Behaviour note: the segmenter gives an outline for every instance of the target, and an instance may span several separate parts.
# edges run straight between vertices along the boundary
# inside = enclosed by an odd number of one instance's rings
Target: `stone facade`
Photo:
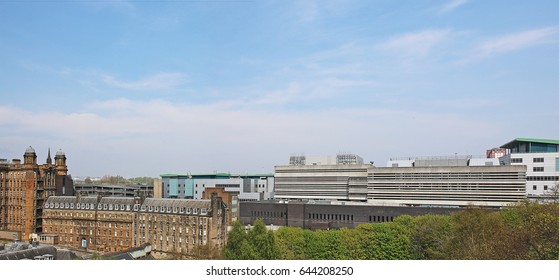
[[[218,196],[214,195],[209,200],[203,200],[168,199],[113,197],[50,197],[45,204],[44,227],[44,234],[57,234],[59,244],[75,248],[81,248],[102,253],[122,251],[149,243],[155,255],[176,254],[194,256],[203,256],[215,249],[220,249],[225,245],[227,230],[227,207]]]
[[[46,163],[41,165],[37,164],[37,157],[34,148],[30,147],[25,151],[23,165],[19,159],[14,159],[11,161],[4,159],[0,159],[0,231],[14,231],[21,232],[21,239],[27,239],[30,234],[37,233],[42,231],[42,206],[44,202],[48,197],[56,195],[73,195],[73,185],[71,177],[67,173],[66,156],[62,151],[58,151],[55,157],[54,165],[49,151]]]

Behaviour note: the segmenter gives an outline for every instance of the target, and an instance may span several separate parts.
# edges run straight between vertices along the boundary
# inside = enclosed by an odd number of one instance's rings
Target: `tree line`
[[[225,259],[308,260],[465,260],[501,259],[510,260],[559,259],[559,202],[544,204],[525,201],[498,211],[476,208],[470,208],[447,215],[399,216],[391,222],[362,224],[352,229],[344,228],[336,230],[309,230],[293,227],[282,227],[276,231],[267,230],[262,220],[257,220],[251,229],[247,230],[239,222],[235,222],[228,236],[228,242],[224,252]]]

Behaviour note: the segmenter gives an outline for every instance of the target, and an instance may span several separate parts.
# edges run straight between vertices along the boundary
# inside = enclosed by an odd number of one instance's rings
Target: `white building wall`
[[[527,187],[526,187],[528,196],[534,196],[543,195],[559,183],[559,166],[557,166],[559,157],[559,153],[514,153],[501,158],[501,161],[515,165],[527,165]],[[543,158],[543,162],[534,162],[534,158]],[[543,167],[543,171],[539,171],[537,170],[542,167]],[[521,158],[523,162],[516,162]]]

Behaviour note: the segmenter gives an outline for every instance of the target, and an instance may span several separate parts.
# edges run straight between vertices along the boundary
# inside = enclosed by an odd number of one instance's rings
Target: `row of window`
[[[548,189],[548,185],[544,185],[543,187],[544,191],[547,191]],[[537,185],[533,185],[533,189],[534,191],[537,190]]]
[[[538,158],[533,158],[533,163],[544,163],[545,159],[542,157]],[[523,158],[511,158],[511,163],[523,163]]]
[[[369,216],[369,222],[392,222],[394,218],[393,216]]]
[[[348,221],[352,221],[354,220],[354,216],[349,214],[331,214],[313,213],[309,213],[308,216],[309,219],[320,220],[331,220]]]
[[[176,207],[154,206],[148,206],[142,205],[141,207],[137,204],[133,206],[133,211],[170,213],[191,214],[197,215],[199,214],[204,215],[208,214],[208,208],[188,208],[184,207],[180,208]],[[73,209],[94,210],[95,208],[94,204],[82,203],[52,203],[45,203],[44,208],[49,209]],[[131,209],[130,205],[118,204],[98,204],[97,208],[98,210],[121,211],[130,211]]]

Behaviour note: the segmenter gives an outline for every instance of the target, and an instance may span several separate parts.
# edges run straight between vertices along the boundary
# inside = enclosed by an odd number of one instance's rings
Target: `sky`
[[[486,149],[499,146],[519,137],[559,139],[559,1],[510,1],[452,0],[425,1],[321,0],[290,1],[128,0],[0,0],[0,158],[21,158],[29,145],[36,150],[39,163],[44,163],[49,147],[53,155],[60,149],[66,153],[69,171],[74,177],[116,175],[125,177],[156,176],[168,173],[273,173],[275,165],[287,165],[290,154],[333,155],[344,152],[355,153],[381,167],[392,157],[467,155],[484,155]]]

